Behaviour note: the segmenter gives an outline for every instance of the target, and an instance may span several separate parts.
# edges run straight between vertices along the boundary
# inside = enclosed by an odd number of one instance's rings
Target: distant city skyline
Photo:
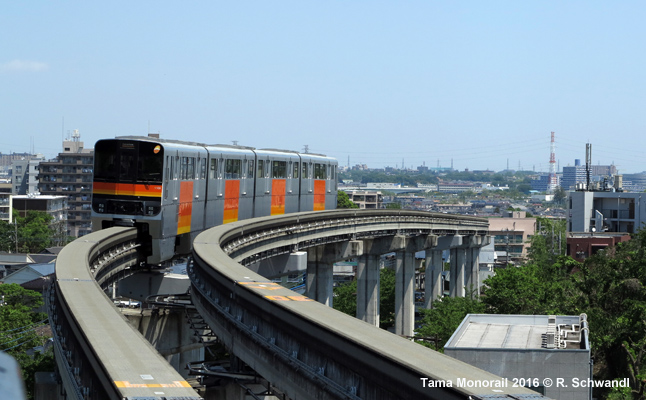
[[[646,79],[641,39],[646,35],[646,3],[631,0],[615,3],[596,1],[544,2],[540,1],[384,2],[355,1],[203,2],[140,1],[126,3],[18,2],[4,4],[0,19],[3,52],[0,56],[0,110],[0,150],[4,152],[29,152],[31,148],[51,159],[60,151],[63,137],[76,128],[88,148],[101,138],[154,132],[171,139],[285,149],[321,153],[337,158],[342,165],[366,164],[372,167],[428,165],[466,169],[516,169],[549,171],[550,131],[556,133],[556,159],[563,167],[585,158],[585,143],[593,143],[593,163],[615,164],[621,174],[645,171],[642,146],[646,129]]]

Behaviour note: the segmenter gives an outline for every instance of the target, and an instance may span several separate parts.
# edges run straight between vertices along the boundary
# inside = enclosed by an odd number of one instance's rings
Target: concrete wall
[[[545,378],[550,378],[555,385],[544,388],[544,395],[550,398],[564,400],[589,400],[589,388],[572,388],[572,378],[583,380],[590,378],[590,367],[589,363],[590,355],[589,350],[567,350],[563,349],[551,350],[511,350],[455,348],[445,350],[445,354],[474,366],[508,379],[519,378],[517,379],[537,378],[542,385]],[[569,387],[556,387],[558,377],[562,379],[563,384]]]
[[[186,321],[183,309],[162,310],[164,309],[134,311],[122,308],[122,313],[126,318],[159,352],[184,378],[188,378],[188,371],[184,368],[189,361],[200,361],[204,359],[204,349],[197,336]]]

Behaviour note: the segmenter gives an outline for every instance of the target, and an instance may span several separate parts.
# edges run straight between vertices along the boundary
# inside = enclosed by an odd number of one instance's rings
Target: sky
[[[592,164],[615,164],[621,173],[646,171],[644,152],[646,125],[646,1],[443,1],[423,0],[177,1],[117,0],[105,2],[31,0],[27,2],[3,2],[0,6],[0,153],[37,151],[52,159],[62,148],[62,140],[77,128],[87,148],[99,139],[159,132],[162,138],[272,148],[321,153],[337,158],[340,164],[415,168],[421,165],[474,170],[517,169],[549,172],[551,132],[555,132],[556,167],[573,165],[576,158],[585,163],[586,142],[592,145]]]

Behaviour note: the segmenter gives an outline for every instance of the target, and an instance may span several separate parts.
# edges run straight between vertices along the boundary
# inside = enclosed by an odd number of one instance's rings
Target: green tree
[[[559,186],[555,189],[554,194],[553,202],[556,204],[563,204],[567,198],[567,192],[560,186]]]
[[[632,396],[636,399],[646,399],[646,338],[644,334],[646,330],[646,231],[640,230],[631,240],[600,252],[587,259],[573,276],[577,289],[581,292],[577,302],[588,317],[592,352],[596,364],[601,367],[597,377],[603,379],[630,378]]]
[[[50,226],[53,217],[44,212],[29,210],[25,217],[20,217],[14,209],[14,217],[16,221],[18,233],[18,251],[25,252],[37,253],[50,246],[55,233]]]
[[[453,334],[467,314],[471,314],[484,313],[486,307],[478,298],[472,299],[469,297],[443,297],[442,299],[433,302],[433,308],[420,310],[423,316],[420,327],[415,336],[417,341],[422,344],[435,350],[443,351],[444,345]]]
[[[359,206],[355,203],[350,200],[348,195],[346,192],[339,190],[337,196],[337,209],[352,208],[359,208]]]
[[[528,258],[532,263],[544,266],[554,264],[560,256],[565,255],[567,238],[566,227],[566,221],[563,219],[551,219],[540,217],[536,217],[537,229],[535,233],[530,240],[531,245],[528,251]]]
[[[46,323],[47,317],[45,313],[34,312],[35,308],[40,307],[43,303],[42,295],[37,292],[25,289],[16,284],[2,284],[0,288],[0,299],[4,299],[0,306],[0,350],[4,351],[15,358],[19,362],[29,397],[33,399],[33,392],[34,372],[44,370],[53,372],[53,356],[51,351],[45,354],[32,357],[27,355],[26,351],[36,346],[43,345],[48,338],[39,333],[39,329]]]
[[[12,224],[10,224],[6,221],[0,221],[0,251],[8,252],[12,252],[16,250],[15,245],[15,226]]]
[[[383,267],[380,271],[380,326],[383,330],[394,325],[395,299],[395,271]],[[333,308],[352,316],[356,316],[357,304],[356,300],[357,292],[357,279],[334,288]]]
[[[483,302],[487,305],[489,313],[504,314],[556,314],[567,315],[576,312],[575,299],[578,293],[568,273],[580,264],[568,257],[562,257],[555,264],[547,265],[528,264],[523,266],[497,269],[495,274],[484,281],[485,287],[483,295]]]

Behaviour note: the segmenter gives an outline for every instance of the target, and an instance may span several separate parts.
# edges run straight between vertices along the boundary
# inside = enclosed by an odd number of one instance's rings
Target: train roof
[[[133,140],[151,142],[165,144],[171,144],[189,146],[195,146],[214,149],[215,148],[243,150],[248,150],[256,152],[260,152],[264,151],[269,152],[296,154],[303,156],[322,157],[333,159],[333,158],[323,154],[315,153],[301,153],[297,151],[271,148],[257,149],[253,147],[247,146],[223,144],[208,144],[199,142],[195,142],[146,136],[141,136],[128,135],[124,136],[117,136],[114,138],[99,139],[102,140]]]

